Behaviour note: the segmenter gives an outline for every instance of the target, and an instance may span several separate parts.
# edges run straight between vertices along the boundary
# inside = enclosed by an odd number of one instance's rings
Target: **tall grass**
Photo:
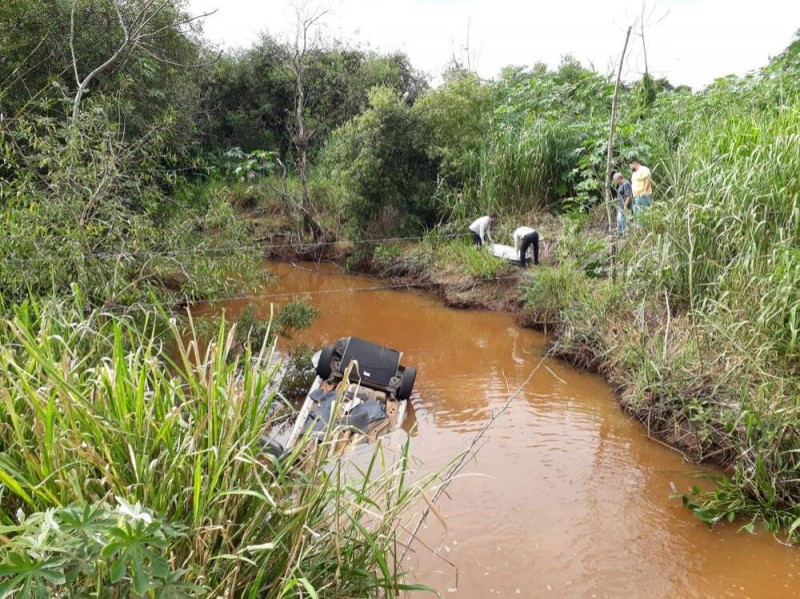
[[[473,184],[467,192],[484,212],[496,209],[518,213],[546,209],[567,193],[572,172],[578,165],[579,152],[582,145],[580,129],[561,122],[538,121],[522,130],[508,128],[499,129],[492,137],[488,144],[475,154]]]
[[[378,447],[365,470],[355,477],[323,446],[299,447],[281,462],[262,452],[262,437],[283,414],[270,384],[276,371],[269,367],[269,348],[232,357],[235,331],[222,324],[210,343],[200,343],[192,326],[186,336],[172,320],[167,338],[159,342],[159,315],[140,323],[96,311],[86,317],[80,300],[60,303],[24,303],[0,327],[2,339],[0,401],[0,518],[5,526],[16,526],[21,515],[70,506],[137,504],[185,532],[162,541],[158,551],[186,582],[198,585],[208,597],[395,596],[405,587],[396,559],[397,534],[404,512],[416,495],[417,487],[408,483],[407,445],[393,461]],[[114,582],[99,569],[84,572],[70,583],[70,592],[124,593],[126,576]],[[18,564],[20,551],[29,560],[46,560],[48,555],[15,546],[13,537],[0,547],[0,563]],[[54,578],[48,582],[52,594],[65,590]]]
[[[711,460],[729,468],[714,493],[688,493],[685,503],[707,522],[741,517],[749,530],[760,520],[771,530],[782,529],[796,539],[800,534],[800,453],[800,222],[800,97],[779,78],[766,76],[724,82],[691,99],[693,110],[669,107],[644,129],[664,138],[648,139],[650,147],[659,147],[655,203],[649,215],[632,228],[631,235],[619,243],[622,278],[618,283],[590,279],[582,257],[592,253],[582,231],[565,225],[558,247],[560,266],[548,272],[537,272],[527,287],[527,308],[531,322],[556,328],[555,353],[603,372],[621,393],[623,405],[652,431],[674,443],[699,461]],[[672,128],[668,117],[678,114],[682,121]],[[673,135],[675,126],[682,132],[679,141]]]
[[[756,108],[747,96],[740,100],[730,98],[724,110],[697,119],[692,133],[666,165],[669,175],[670,188],[644,231],[629,263],[629,284],[639,297],[667,297],[675,313],[684,315],[698,347],[698,363],[685,369],[694,374],[683,382],[688,388],[693,382],[704,395],[693,414],[703,413],[703,428],[725,438],[727,458],[734,468],[725,489],[701,509],[717,505],[724,511],[741,504],[740,512],[765,514],[791,527],[799,514],[794,512],[800,492],[797,480],[800,413],[800,385],[797,378],[800,361],[800,179],[796,176],[800,169],[800,106],[796,98],[782,107]],[[677,409],[686,414],[692,402],[686,402]]]

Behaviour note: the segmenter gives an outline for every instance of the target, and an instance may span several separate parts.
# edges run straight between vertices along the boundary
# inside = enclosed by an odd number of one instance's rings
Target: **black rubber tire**
[[[284,454],[285,449],[281,443],[276,440],[271,438],[266,440],[262,438],[261,440],[262,450],[266,453],[272,455],[277,458],[279,458]]]
[[[416,377],[416,369],[412,367],[405,367],[405,368],[401,376],[400,384],[397,393],[398,400],[406,400],[410,398],[412,393]]]
[[[327,345],[322,348],[316,369],[316,373],[321,379],[326,380],[331,376],[331,363],[335,350],[334,345]]]

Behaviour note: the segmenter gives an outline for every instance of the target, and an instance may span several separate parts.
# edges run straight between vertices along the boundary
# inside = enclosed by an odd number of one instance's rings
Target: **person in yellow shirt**
[[[648,209],[652,202],[653,187],[650,169],[634,157],[630,161],[630,167],[632,174],[631,179],[634,217],[637,217]]]

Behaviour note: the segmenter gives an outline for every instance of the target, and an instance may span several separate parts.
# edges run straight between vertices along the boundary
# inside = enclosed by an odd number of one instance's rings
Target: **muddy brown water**
[[[698,482],[699,467],[685,462],[681,455],[647,438],[644,428],[624,416],[604,380],[549,358],[486,435],[483,447],[438,505],[447,527],[430,517],[418,543],[407,563],[417,580],[434,588],[442,595],[474,598],[500,596],[541,597],[800,597],[800,553],[765,533],[750,535],[729,524],[710,529],[694,518],[673,495],[673,488],[682,493]],[[412,453],[424,469],[438,469],[465,447],[515,388],[523,382],[540,361],[547,344],[542,334],[516,326],[511,315],[478,310],[453,310],[422,292],[393,290],[351,291],[356,288],[383,286],[388,282],[344,274],[334,265],[267,264],[277,278],[260,297],[200,307],[197,313],[223,309],[233,318],[250,304],[264,318],[290,298],[284,294],[303,294],[322,314],[298,340],[317,346],[347,335],[358,335],[404,351],[403,363],[417,367],[418,375],[412,402]]]

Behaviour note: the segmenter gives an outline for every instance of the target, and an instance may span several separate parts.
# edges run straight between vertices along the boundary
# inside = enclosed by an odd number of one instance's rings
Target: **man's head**
[[[630,159],[630,167],[631,171],[635,172],[639,167],[641,164],[638,158],[634,157]]]
[[[498,216],[496,213],[492,213],[491,215],[490,213],[490,220],[493,222],[497,220]]]
[[[623,183],[624,179],[623,175],[618,172],[613,175],[613,179],[615,183],[619,185]]]

